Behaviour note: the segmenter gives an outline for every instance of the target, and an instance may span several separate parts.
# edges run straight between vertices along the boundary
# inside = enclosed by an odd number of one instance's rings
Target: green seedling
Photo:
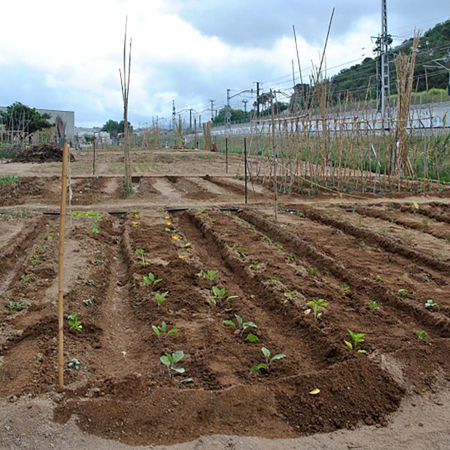
[[[387,237],[388,233],[386,229],[381,229],[380,231],[380,235],[384,237]]]
[[[283,245],[279,242],[273,242],[273,246],[279,251],[283,251]]]
[[[316,299],[318,300],[313,300],[308,302],[307,304],[312,307],[313,311],[314,320],[316,321],[322,316],[323,312],[319,311],[322,309],[323,311],[327,305],[328,307],[328,303],[324,301],[326,300],[320,299]]]
[[[350,286],[346,283],[344,282],[339,285],[339,288],[341,292],[341,296],[344,297],[345,297],[350,289]]]
[[[368,307],[371,313],[373,313],[378,310],[380,310],[379,302],[375,301],[371,301],[369,302],[368,303]]]
[[[44,244],[40,245],[37,245],[36,249],[38,253],[43,254],[46,250],[48,246]]]
[[[12,312],[16,312],[21,311],[24,307],[24,303],[23,301],[19,301],[15,302],[10,299],[7,299],[9,311]]]
[[[417,336],[417,337],[420,343],[421,342],[427,339],[428,337],[427,333],[425,331],[421,330],[416,330],[414,331]]]
[[[247,255],[248,250],[244,247],[240,246],[236,248],[236,249],[241,259],[245,259]]]
[[[94,280],[92,279],[89,279],[85,280],[84,284],[88,286],[95,286],[96,284]]]
[[[93,300],[92,298],[88,298],[83,300],[83,304],[86,306],[92,306],[93,304]]]
[[[149,262],[145,257],[145,253],[144,249],[140,248],[137,248],[135,251],[135,255],[139,256],[141,258],[139,262],[139,263],[142,267],[146,267],[149,263]]]
[[[428,225],[429,223],[429,219],[423,219],[422,221],[423,225]]]
[[[166,354],[160,357],[160,359],[161,363],[167,367],[170,377],[174,373],[179,373],[181,374],[185,372],[185,369],[182,367],[176,367],[176,364],[184,358],[184,352],[182,351],[175,351],[174,353],[170,354],[171,353],[166,353]]]
[[[364,250],[368,249],[367,248],[367,245],[363,242],[359,244],[360,248]]]
[[[143,278],[145,285],[150,287],[152,289],[163,280],[161,279],[157,279],[155,275],[151,272],[147,275],[144,275]]]
[[[398,293],[402,299],[407,298],[408,294],[409,293],[407,289],[403,288],[402,288],[398,290]]]
[[[381,274],[380,276],[379,274],[375,276],[375,281],[381,282],[382,280]]]
[[[432,300],[434,299],[428,299],[425,304],[425,308],[429,310],[438,311],[440,310],[440,306],[436,303]]]
[[[94,234],[98,234],[100,229],[100,224],[101,220],[99,217],[97,220],[96,218],[93,224],[92,224],[90,228],[91,230]]]
[[[160,337],[178,333],[180,330],[176,328],[168,329],[167,326],[166,322],[162,321],[162,323],[160,327],[155,325],[152,325],[152,329],[157,336],[160,341],[161,339],[162,338]]]
[[[261,363],[257,365],[252,366],[250,370],[252,372],[250,373],[259,374],[269,374],[271,367],[272,363],[277,360],[279,360],[285,358],[285,354],[278,354],[272,357],[273,358],[270,357],[271,353],[267,348],[263,347],[262,348],[261,350],[265,358],[265,363]]]
[[[440,261],[442,261],[444,257],[442,252],[440,251],[438,251],[435,256],[437,260],[438,259]]]
[[[236,314],[235,313],[236,323],[234,321],[230,320],[224,320],[223,323],[227,326],[229,326],[238,331],[240,336],[242,337],[246,331],[257,328],[257,326],[254,322],[248,321],[250,322],[244,322],[241,316],[240,316]],[[250,335],[252,336],[249,340],[247,335],[247,339],[251,342],[255,342],[259,339],[253,334]]]
[[[276,286],[280,284],[280,283],[276,278],[274,275],[269,275],[268,278],[269,282],[273,285]]]
[[[308,276],[311,278],[317,273],[318,269],[314,267],[308,267],[307,270]]]
[[[72,369],[72,368],[78,371],[80,367],[80,361],[78,359],[74,358],[70,360],[68,364],[68,367]]]
[[[155,293],[155,298],[157,302],[158,306],[158,308],[162,305],[163,305],[167,296],[169,292],[167,291],[163,293]]]
[[[59,225],[57,222],[53,222],[51,223],[50,224],[51,228],[54,230],[58,229]]]
[[[32,272],[22,275],[21,280],[24,284],[26,284],[36,275]]]
[[[284,301],[284,304],[286,304],[290,302],[293,302],[294,298],[299,294],[298,291],[294,290],[287,290],[284,294],[286,298]]]
[[[52,241],[54,238],[54,233],[49,233],[48,237],[47,235],[47,240]]]
[[[97,265],[101,265],[105,262],[103,260],[99,258],[95,258],[94,260],[94,264]]]
[[[270,238],[266,236],[261,236],[260,239],[261,241],[266,243],[270,243]]]
[[[203,278],[210,283],[210,285],[211,287],[213,282],[216,278],[218,273],[218,271],[210,270],[206,271],[206,272],[202,270],[196,274],[198,276],[202,278]]]
[[[70,328],[71,329],[77,331],[81,331],[82,327],[82,324],[80,320],[79,322],[76,311],[68,316],[68,321]]]
[[[290,262],[294,262],[295,260],[295,255],[293,253],[289,253],[285,256],[287,257],[287,261]]]
[[[365,334],[361,333],[355,333],[350,330],[348,330],[348,332],[352,338],[352,342],[350,342],[346,340],[344,340],[344,342],[353,354],[354,353],[367,353],[366,350],[360,349],[357,348],[359,344],[364,342],[363,336],[364,338]]]
[[[253,269],[257,269],[261,266],[261,262],[258,260],[253,260],[251,264],[250,263],[250,268]]]
[[[227,296],[226,289],[224,288],[220,288],[216,286],[212,287],[213,296],[209,296],[209,299],[210,303],[217,306],[219,303],[219,306],[225,302],[227,302],[236,298],[238,297],[235,295]]]
[[[42,263],[41,259],[39,255],[34,255],[29,258],[29,259],[32,265],[35,266],[40,265]]]

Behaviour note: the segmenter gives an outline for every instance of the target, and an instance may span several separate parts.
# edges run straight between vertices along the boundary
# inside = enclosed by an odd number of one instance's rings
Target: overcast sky
[[[232,95],[255,86],[252,82],[261,81],[265,90],[274,88],[286,91],[292,87],[292,61],[296,56],[291,25],[296,27],[303,76],[306,80],[313,64],[318,63],[332,9],[336,8],[328,46],[326,62],[329,75],[373,55],[370,37],[379,33],[381,25],[381,0],[146,0],[16,0],[2,3],[0,37],[0,106],[6,106],[18,100],[32,107],[75,111],[77,126],[100,126],[109,119],[120,120],[123,113],[118,69],[122,63],[124,18],[128,14],[128,31],[133,40],[129,117],[134,126],[150,123],[155,116],[170,118],[173,98],[178,110],[193,108],[207,119],[210,98],[219,109],[226,101],[226,89],[230,87]],[[388,0],[389,30],[395,37],[395,44],[411,36],[415,27],[425,30],[450,17],[450,0]],[[232,99],[232,107],[243,107],[242,100],[251,96],[246,94]]]

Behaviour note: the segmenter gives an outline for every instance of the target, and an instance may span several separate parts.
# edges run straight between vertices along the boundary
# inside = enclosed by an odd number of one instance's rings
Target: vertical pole
[[[64,238],[65,230],[66,208],[67,186],[67,168],[69,153],[69,147],[67,143],[65,143],[63,149],[63,163],[62,168],[61,191],[60,217],[59,236],[59,261],[58,284],[58,364],[58,377],[59,387],[63,387],[64,383],[63,371],[64,367],[63,340],[64,310],[63,306],[64,266]]]
[[[226,154],[226,172],[228,175],[228,136],[225,137]]]
[[[275,139],[275,131],[274,108],[274,96],[271,88],[270,92],[271,104],[272,128],[272,145],[274,165],[273,164],[274,179],[273,184],[274,182],[274,198],[275,220],[279,219],[278,218],[278,196],[277,173],[277,168],[278,156],[276,148]]]
[[[95,133],[94,135],[93,146],[93,174],[95,177],[95,168],[96,152],[95,137]]]
[[[257,87],[256,99],[257,107],[257,117],[259,120],[260,114],[260,105],[259,101],[260,93],[260,82],[258,82],[256,83]]]
[[[247,139],[248,138],[244,137],[244,158],[245,178],[245,204],[249,203],[248,202],[248,176],[247,171],[248,173],[247,164]]]

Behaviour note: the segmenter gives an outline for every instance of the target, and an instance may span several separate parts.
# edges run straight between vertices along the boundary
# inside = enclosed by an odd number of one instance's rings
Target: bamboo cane
[[[64,350],[63,337],[64,313],[63,303],[64,271],[64,237],[66,213],[67,181],[67,168],[69,152],[69,148],[67,143],[65,143],[63,149],[63,163],[62,168],[61,191],[60,217],[59,236],[59,261],[58,284],[58,377],[59,387],[63,388],[64,382],[64,377],[63,373],[64,359],[63,348]]]

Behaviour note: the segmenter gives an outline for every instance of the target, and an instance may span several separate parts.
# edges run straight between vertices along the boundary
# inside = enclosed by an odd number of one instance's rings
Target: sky
[[[371,37],[379,33],[381,26],[381,0],[373,0],[196,0],[15,0],[2,4],[2,25],[0,29],[0,105],[5,106],[17,101],[37,108],[75,111],[76,125],[85,127],[102,126],[108,119],[121,120],[123,112],[119,73],[123,56],[125,17],[128,16],[128,36],[132,38],[132,52],[129,106],[129,119],[135,127],[150,124],[158,116],[162,126],[171,120],[172,100],[184,117],[188,117],[187,110],[192,108],[194,116],[202,115],[203,120],[208,119],[211,98],[219,110],[226,102],[226,91],[230,88],[232,108],[244,108],[242,100],[249,99],[249,108],[256,94],[242,91],[256,89],[254,82],[261,81],[264,92],[272,88],[290,94],[292,87],[292,59],[295,65],[295,79],[299,82],[299,75],[292,24],[296,29],[303,80],[307,81],[313,66],[319,65],[331,12],[335,9],[325,60],[328,76],[374,55]],[[448,0],[433,0],[426,2],[415,0],[388,0],[388,26],[396,45],[411,36],[415,28],[426,30],[435,24],[450,18],[450,4]]]

